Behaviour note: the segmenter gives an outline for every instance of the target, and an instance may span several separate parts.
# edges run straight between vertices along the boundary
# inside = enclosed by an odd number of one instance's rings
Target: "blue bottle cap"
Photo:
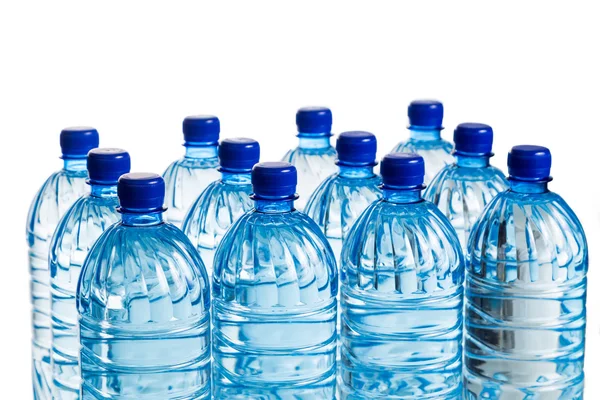
[[[454,131],[455,153],[458,154],[476,156],[492,156],[493,130],[489,125],[478,123],[460,123]]]
[[[119,177],[117,189],[120,205],[119,211],[123,212],[138,213],[147,213],[160,212],[164,211],[165,183],[161,176],[153,173],[129,173]]]
[[[411,102],[408,108],[409,128],[418,129],[443,129],[442,125],[444,109],[442,103],[436,100],[416,100]]]
[[[332,118],[332,114],[330,109],[325,107],[305,107],[299,109],[296,114],[296,120],[297,128],[299,133],[298,136],[308,135],[309,136],[331,136]]]
[[[420,155],[412,153],[403,153],[399,152],[389,154],[384,157],[381,164],[380,173],[382,177],[384,188],[399,189],[419,190],[424,188],[423,182],[424,182],[425,169],[424,160]]]
[[[99,135],[96,129],[91,127],[82,127],[70,127],[62,130],[60,136],[60,143],[63,159],[82,159],[86,158],[89,151],[99,146]]]
[[[252,170],[252,177],[253,193],[252,198],[256,200],[289,200],[296,199],[297,171],[295,167],[291,164],[286,162],[264,162],[255,165]]]
[[[197,115],[186,117],[183,122],[183,133],[186,144],[215,145],[218,143],[220,131],[220,122],[217,117],[209,115]]]
[[[550,181],[551,157],[550,149],[541,146],[529,145],[520,145],[513,147],[508,155],[508,163],[509,179],[531,181]]]
[[[240,173],[247,173],[251,172],[253,166],[259,161],[260,155],[260,147],[258,142],[252,139],[246,138],[229,138],[221,141],[218,151],[220,166],[220,170],[223,172]]]
[[[338,138],[336,143],[337,159],[337,165],[346,166],[372,166],[376,165],[376,161],[377,141],[375,136],[371,133],[363,131],[350,131],[341,133]]]
[[[131,164],[129,153],[124,150],[116,148],[98,148],[90,151],[87,158],[87,167],[90,184],[111,185],[116,185],[118,181],[119,177],[129,172]]]

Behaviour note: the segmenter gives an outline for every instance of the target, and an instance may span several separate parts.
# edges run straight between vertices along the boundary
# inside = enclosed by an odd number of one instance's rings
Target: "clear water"
[[[265,203],[258,201],[256,210],[248,212],[237,221],[223,239],[216,253],[213,280],[213,396],[219,399],[335,399],[336,356],[337,272],[334,256],[325,238],[313,221],[301,212],[293,210],[291,201]]]
[[[453,149],[453,144],[440,138],[440,131],[422,131],[410,130],[411,137],[407,141],[399,143],[391,152],[401,152],[416,153],[422,156],[425,162],[425,176],[424,180],[425,184],[429,184],[438,172],[447,165],[454,163],[454,158],[451,154]]]
[[[290,151],[283,157],[282,161],[288,162],[294,165],[297,169],[298,179],[297,192],[299,196],[295,203],[296,209],[303,211],[311,194],[312,194],[325,178],[337,172],[338,168],[335,164],[336,156],[336,152],[330,143],[330,137],[318,137],[314,138],[300,137],[298,147]]]
[[[234,174],[224,173],[222,178],[210,184],[192,206],[183,223],[182,230],[199,252],[207,269],[209,280],[212,276],[214,254],[218,245],[227,231],[236,220],[247,211],[253,209],[253,203],[249,196],[252,192],[251,178],[249,174]]]
[[[465,359],[466,367],[466,399],[550,400],[583,399],[583,374],[588,257],[586,240],[582,227],[573,212],[561,197],[547,190],[544,183],[525,183],[511,182],[511,190],[499,194],[486,208],[480,220],[474,227],[469,243],[471,261],[468,269],[467,290]]]
[[[430,184],[424,194],[425,199],[432,202],[438,206],[444,215],[448,218],[458,235],[463,249],[466,253],[468,239],[471,229],[483,211],[484,207],[499,193],[507,189],[508,183],[503,174],[500,170],[490,165],[488,157],[469,157],[459,156],[454,164],[448,165],[439,172]]]
[[[173,225],[162,222],[161,214],[144,214],[138,215],[125,213],[122,221],[107,229],[92,248],[84,265],[78,287],[77,302],[81,332],[80,337],[81,351],[82,399],[155,400],[186,400],[210,398],[210,327],[209,308],[210,294],[206,271],[199,256],[185,235]]]
[[[51,353],[53,384],[53,395],[55,400],[79,399],[80,383],[79,358],[79,332],[76,296],[77,285],[84,260],[95,241],[108,227],[120,219],[116,209],[118,202],[116,186],[94,186],[91,194],[86,194],[77,201],[62,218],[58,225],[50,247],[51,302],[52,320],[52,349]]]
[[[185,216],[192,205],[208,185],[221,177],[217,169],[219,165],[217,151],[217,146],[187,146],[185,157],[171,164],[163,174],[166,186],[165,205],[168,208],[165,217],[167,221],[180,228]]]
[[[433,203],[422,200],[419,192],[390,192],[384,190],[384,199],[377,201],[367,208],[351,230],[342,250],[341,277],[342,332],[341,399],[462,399],[462,328],[464,265],[459,240],[448,221]]]
[[[50,273],[48,261],[49,248],[51,239],[59,220],[77,199],[90,190],[85,182],[87,178],[86,159],[82,160],[65,160],[64,169],[52,174],[43,185],[36,195],[30,208],[27,220],[27,235],[31,284],[32,317],[33,325],[32,351],[33,383],[34,399],[39,400],[51,399],[52,376],[50,356],[51,343],[50,294]]]

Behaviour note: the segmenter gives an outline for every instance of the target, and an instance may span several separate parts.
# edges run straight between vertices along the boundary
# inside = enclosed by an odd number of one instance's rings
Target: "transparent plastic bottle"
[[[163,174],[166,186],[165,204],[167,208],[165,215],[166,221],[180,228],[186,214],[193,203],[208,185],[219,178],[218,167],[218,144],[220,132],[220,123],[218,117],[205,115],[187,116],[183,122],[184,145],[186,149],[185,157],[172,163]]]
[[[291,164],[280,162],[256,164],[252,172],[253,198],[256,207],[242,216],[225,235],[216,252],[213,279],[213,394],[215,399],[335,399],[336,354],[337,268],[331,247],[317,225],[306,215],[293,209],[297,179],[296,170]]]
[[[35,400],[51,400],[52,377],[50,353],[51,347],[51,336],[50,273],[48,260],[50,241],[60,219],[76,200],[90,190],[86,184],[87,175],[86,158],[88,151],[98,146],[99,140],[98,132],[94,128],[86,127],[65,128],[60,135],[60,143],[65,167],[49,177],[35,196],[28,214],[26,231],[29,250],[29,264],[31,279],[32,313],[33,330],[32,347],[33,391]]]
[[[441,135],[443,116],[443,104],[435,100],[416,100],[411,102],[408,108],[409,127],[410,137],[407,141],[399,143],[391,152],[402,152],[415,153],[421,155],[425,162],[425,176],[424,181],[427,185],[443,167],[454,162],[454,159],[451,154],[453,147],[451,143],[442,139]]]
[[[310,196],[323,180],[330,175],[336,172],[337,168],[335,164],[336,152],[330,143],[332,120],[332,114],[329,108],[322,107],[306,107],[298,110],[296,116],[296,122],[298,130],[299,146],[291,150],[283,157],[283,161],[293,164],[296,168],[298,176],[298,183],[297,190],[299,197],[295,204],[296,209],[303,211]]]
[[[336,143],[337,161],[339,171],[326,178],[310,197],[304,212],[316,222],[327,238],[332,247],[338,263],[342,247],[342,243],[355,221],[368,206],[383,195],[380,188],[381,178],[373,171],[376,164],[377,141],[375,136],[369,132],[357,131],[340,133]]]
[[[83,267],[77,289],[77,301],[80,329],[80,356],[82,380],[81,399],[124,400],[140,399],[149,400],[190,400],[210,398],[210,350],[209,285],[206,270],[197,252],[182,231],[171,224],[163,222],[165,186],[162,178],[156,174],[132,173],[121,176],[118,185],[121,221],[106,229],[89,252]]]
[[[467,275],[466,330],[465,353],[466,375],[466,399],[534,400],[583,399],[584,376],[583,372],[586,318],[586,297],[588,261],[588,250],[583,228],[572,210],[560,196],[547,189],[550,179],[551,156],[549,149],[539,146],[514,146],[508,156],[510,189],[496,196],[487,206],[472,231],[469,241],[470,262]]]
[[[207,269],[210,282],[212,275],[214,254],[218,245],[227,231],[236,220],[247,211],[253,208],[253,203],[250,197],[252,191],[251,178],[250,174],[253,166],[259,161],[260,153],[259,143],[252,139],[242,138],[235,138],[231,139],[224,139],[219,146],[219,157],[221,178],[208,186],[192,206],[183,223],[182,229],[199,252]]]
[[[50,259],[52,327],[52,349],[51,353],[53,384],[53,396],[55,400],[79,399],[80,387],[79,354],[79,337],[78,317],[76,305],[76,293],[81,267],[91,247],[102,232],[120,219],[116,210],[118,205],[117,192],[117,181],[120,176],[128,172],[130,168],[130,156],[125,150],[110,148],[112,149],[95,149],[88,152],[87,165],[91,193],[82,196],[65,214],[59,223],[50,245]]]
[[[383,198],[368,207],[354,225],[344,243],[342,252],[341,273],[342,338],[341,399],[400,399],[439,400],[462,399],[462,330],[464,265],[462,252],[458,238],[447,219],[434,204],[422,199],[424,164],[421,156],[409,153],[392,153],[382,160]]]
[[[490,159],[492,155],[493,131],[490,126],[478,123],[462,123],[455,129],[454,134],[455,149],[454,154],[456,161],[442,169],[431,182],[424,194],[425,199],[434,203],[450,221],[457,233],[463,249],[466,255],[467,249],[467,241],[472,227],[483,211],[484,207],[499,193],[507,189],[508,183],[502,171],[490,165]]]

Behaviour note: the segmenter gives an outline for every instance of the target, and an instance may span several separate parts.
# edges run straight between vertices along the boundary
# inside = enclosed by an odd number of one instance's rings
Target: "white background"
[[[586,230],[591,249],[586,368],[587,399],[600,397],[600,275],[595,264],[599,232],[598,160],[600,65],[598,58],[600,27],[597,11],[588,3],[575,1],[479,2],[442,1],[382,2],[267,1],[213,2],[100,1],[1,2],[0,9],[0,157],[2,227],[0,231],[0,399],[30,399],[30,340],[29,287],[25,239],[25,216],[34,193],[50,173],[61,167],[58,134],[64,126],[91,125],[99,129],[102,147],[123,147],[131,152],[133,170],[160,172],[183,153],[181,121],[188,114],[211,113],[220,117],[223,137],[246,136],[260,140],[263,161],[279,159],[295,142],[295,110],[304,105],[327,105],[333,110],[335,132],[360,129],[374,132],[379,140],[380,157],[406,136],[406,106],[413,98],[434,97],[444,102],[446,112],[444,137],[450,140],[457,122],[473,121],[491,124],[495,132],[495,164],[505,170],[506,153],[513,144],[542,144],[552,149],[553,163],[551,189],[561,194],[578,214]]]

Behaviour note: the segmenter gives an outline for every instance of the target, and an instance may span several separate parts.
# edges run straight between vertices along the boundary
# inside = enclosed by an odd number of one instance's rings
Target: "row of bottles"
[[[409,108],[411,138],[385,157],[376,173],[377,138],[369,132],[344,132],[338,136],[335,149],[330,145],[332,118],[327,108],[305,108],[296,113],[300,145],[280,162],[260,162],[260,146],[254,139],[220,139],[219,119],[209,116],[186,117],[183,124],[186,157],[172,164],[163,175],[130,172],[130,155],[121,149],[98,149],[98,133],[92,128],[68,128],[60,134],[65,168],[49,178],[32,204],[28,225],[32,278],[34,387],[35,399],[247,399],[251,398],[342,399],[535,399],[583,398],[583,372],[587,247],[582,227],[567,203],[549,190],[551,156],[548,149],[537,146],[514,146],[508,158],[509,179],[491,165],[493,133],[489,125],[464,123],[454,130],[454,145],[441,140],[443,106],[437,101],[414,101]]]

